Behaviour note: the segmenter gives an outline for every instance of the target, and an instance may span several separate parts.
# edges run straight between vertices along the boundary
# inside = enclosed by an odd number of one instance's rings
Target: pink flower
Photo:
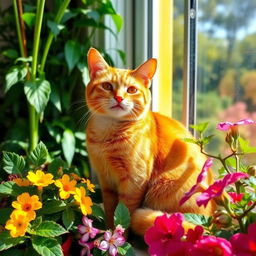
[[[229,195],[231,200],[231,204],[232,202],[233,204],[237,203],[241,201],[244,195],[244,193],[238,193],[232,192],[228,192]]]
[[[93,227],[92,224],[93,220],[90,219],[85,216],[83,216],[82,221],[84,225],[78,225],[78,230],[82,235],[81,240],[80,238],[80,243],[86,243],[89,239],[90,238],[94,238],[99,232],[99,230]]]
[[[232,248],[230,242],[225,239],[213,236],[203,236],[201,239],[197,240],[197,241],[190,250],[189,255],[194,256],[231,256],[233,255],[232,250]]]
[[[84,247],[81,251],[80,254],[80,256],[85,256],[83,255],[89,256],[93,256],[93,254],[91,254],[91,250],[94,246],[94,242],[82,243],[82,245],[79,240],[80,245],[81,245]]]
[[[254,123],[256,122],[250,119],[243,119],[235,123],[230,122],[226,121],[228,122],[222,122],[218,124],[216,128],[222,131],[226,131],[230,129],[231,127],[239,125],[256,124]]]
[[[119,224],[118,224],[115,229],[114,231],[114,235],[116,233],[120,235],[123,235],[125,231],[125,229]]]
[[[200,184],[205,178],[207,174],[207,172],[212,165],[213,164],[213,160],[210,158],[208,159],[207,159],[202,169],[202,170],[197,178],[196,184],[187,192],[184,195],[181,199],[179,203],[181,205],[185,203],[192,195],[198,192],[199,192]]]
[[[201,239],[202,235],[204,231],[203,227],[198,225],[193,229],[189,229],[187,233],[187,237],[186,240],[191,243],[194,244],[197,240]]]
[[[204,207],[206,207],[210,199],[221,196],[226,186],[231,185],[231,184],[236,182],[240,179],[249,177],[249,175],[244,173],[238,172],[236,173],[227,174],[223,179],[219,180],[216,181],[205,190],[201,195],[197,197],[196,201],[198,206],[204,205]]]
[[[144,237],[145,242],[149,245],[149,254],[156,256],[163,256],[170,255],[180,256],[185,255],[185,249],[186,251],[185,242],[181,241],[181,239],[184,234],[184,228],[182,227],[182,223],[184,219],[183,215],[179,213],[175,213],[171,215],[167,214],[157,217],[154,223],[154,226],[148,229]]]
[[[234,252],[236,256],[249,256],[256,255],[256,223],[252,223],[254,224],[249,225],[248,232],[248,234],[237,233],[231,237],[230,241],[232,245]]]
[[[117,230],[113,235],[110,231],[106,231],[104,234],[104,240],[101,241],[98,247],[100,250],[104,251],[108,251],[111,256],[116,256],[118,252],[118,247],[123,245],[125,243],[125,239]]]

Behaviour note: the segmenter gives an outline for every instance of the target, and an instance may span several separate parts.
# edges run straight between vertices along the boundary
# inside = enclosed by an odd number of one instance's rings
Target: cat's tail
[[[133,231],[134,232],[139,235],[144,236],[147,230],[148,229],[155,224],[154,223],[154,222],[157,217],[162,215],[165,214],[161,211],[159,211],[147,208],[140,208],[135,210],[131,217],[131,228]],[[196,226],[195,225],[186,221],[185,220],[182,224],[185,230],[186,231],[191,228],[193,228]]]

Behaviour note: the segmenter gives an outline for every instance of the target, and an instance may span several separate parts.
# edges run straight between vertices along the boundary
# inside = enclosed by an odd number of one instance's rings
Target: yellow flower
[[[59,179],[55,181],[55,185],[60,188],[59,190],[60,194],[60,198],[62,199],[66,199],[70,197],[70,194],[74,194],[75,192],[75,186],[77,182],[74,180],[70,180],[70,177],[66,174],[64,174],[61,179]]]
[[[91,183],[89,179],[86,179],[82,178],[82,183],[85,183],[87,186],[88,190],[94,193],[95,192],[94,187],[95,189],[95,185]]]
[[[14,210],[14,212],[18,211],[22,211],[26,213],[29,220],[34,220],[36,216],[35,210],[42,208],[42,204],[39,200],[39,197],[36,195],[30,196],[29,193],[25,192],[27,193],[23,193],[17,197],[17,201],[13,201],[12,204],[12,206],[17,210]]]
[[[36,173],[35,173],[31,171],[28,172],[27,178],[32,184],[37,186],[40,187],[45,187],[52,183],[54,183],[53,176],[52,174],[46,174],[42,171],[41,170],[37,170]]]
[[[9,219],[6,223],[5,228],[8,230],[10,230],[10,234],[13,238],[14,237],[24,236],[26,232],[29,222],[29,221],[25,212],[21,211],[14,211],[11,215],[11,219]]]
[[[26,179],[21,178],[17,178],[13,180],[18,186],[29,186],[30,185],[30,181]]]
[[[93,205],[92,201],[90,197],[86,196],[86,191],[84,187],[78,187],[80,188],[76,188],[74,197],[76,201],[80,204],[80,208],[83,214],[84,215],[91,214],[92,212],[91,206]]]

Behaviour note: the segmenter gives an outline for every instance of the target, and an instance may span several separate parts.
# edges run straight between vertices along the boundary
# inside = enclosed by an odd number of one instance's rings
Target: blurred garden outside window
[[[256,15],[256,1],[252,0],[197,0],[197,20],[196,24],[197,28],[197,48],[196,55],[197,59],[196,96],[196,123],[200,123],[209,121],[209,133],[215,133],[215,127],[218,122],[223,121],[229,121],[233,122],[245,118],[250,118],[256,121]],[[180,120],[182,116],[182,91],[184,59],[184,40],[183,36],[184,22],[184,1],[174,0],[174,10],[173,63],[174,67],[173,82],[173,117]],[[251,126],[242,128],[242,134],[250,138],[255,147],[256,141],[253,135],[256,131],[255,127]],[[211,144],[209,149],[218,152],[222,149],[220,142],[222,135],[220,131]]]

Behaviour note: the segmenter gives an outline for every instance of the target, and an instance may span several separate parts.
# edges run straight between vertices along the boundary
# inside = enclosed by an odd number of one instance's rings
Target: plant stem
[[[44,10],[45,0],[38,0],[37,3],[37,9],[35,26],[34,33],[34,39],[32,59],[31,72],[31,80],[33,83],[36,79],[37,69],[37,64],[39,49],[40,37],[42,24],[43,14]],[[29,150],[30,152],[37,146],[39,134],[38,136],[38,129],[39,117],[34,107],[30,104],[29,105],[29,111],[30,141],[30,146]]]
[[[17,1],[15,0],[13,0],[13,4],[15,17],[16,27],[17,31],[18,39],[20,50],[21,56],[24,57],[25,57],[25,51],[23,47],[21,29],[19,15],[17,4]]]
[[[46,41],[46,42],[44,50],[42,57],[40,68],[40,71],[43,72],[44,70],[45,65],[47,57],[51,44],[53,40],[54,36],[53,32],[50,32]],[[54,20],[54,22],[59,23],[61,20],[63,16],[65,11],[71,0],[64,0],[61,5],[56,16]]]

